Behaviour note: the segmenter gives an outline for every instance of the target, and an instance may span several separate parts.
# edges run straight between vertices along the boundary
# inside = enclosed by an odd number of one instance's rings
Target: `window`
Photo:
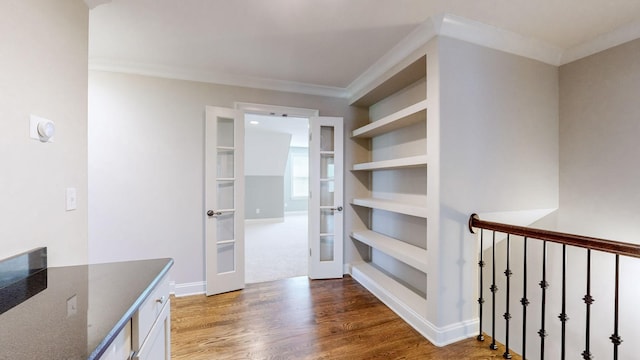
[[[293,199],[308,198],[309,190],[308,184],[309,184],[309,175],[308,153],[294,153],[291,157],[291,198]]]

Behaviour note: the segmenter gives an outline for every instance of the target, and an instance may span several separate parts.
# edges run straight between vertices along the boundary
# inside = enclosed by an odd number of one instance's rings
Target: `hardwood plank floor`
[[[468,339],[446,347],[438,348],[430,343],[353,279],[345,275],[344,279],[312,281],[302,277],[257,284],[249,284],[245,290],[208,297],[203,295],[178,298],[173,297],[171,305],[172,359],[366,359],[501,359],[504,348],[494,351],[488,349],[489,341],[479,342],[474,339]]]

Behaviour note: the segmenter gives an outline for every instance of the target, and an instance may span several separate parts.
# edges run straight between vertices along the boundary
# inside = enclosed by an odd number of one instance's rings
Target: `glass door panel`
[[[217,181],[217,203],[216,210],[229,210],[234,209],[235,205],[234,204],[235,187],[234,181]]]

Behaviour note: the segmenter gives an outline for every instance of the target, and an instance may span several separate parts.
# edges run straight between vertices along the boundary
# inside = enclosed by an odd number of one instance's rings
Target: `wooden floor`
[[[489,341],[479,342],[472,338],[443,348],[435,347],[349,276],[343,279],[311,281],[304,277],[250,285],[244,290],[210,297],[196,296],[172,298],[171,313],[172,359],[349,359],[501,359],[504,349],[493,351],[488,349]]]

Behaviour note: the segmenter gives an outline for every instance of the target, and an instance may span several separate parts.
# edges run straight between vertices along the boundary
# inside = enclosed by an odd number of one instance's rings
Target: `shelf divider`
[[[417,155],[419,156],[414,156],[394,159],[370,162],[365,163],[353,164],[353,171],[369,171],[373,170],[396,169],[410,168],[423,167],[427,167],[427,155]]]
[[[422,206],[414,205],[385,199],[367,198],[354,198],[351,203],[354,205],[383,210],[408,215],[424,218],[427,218],[427,208]]]

